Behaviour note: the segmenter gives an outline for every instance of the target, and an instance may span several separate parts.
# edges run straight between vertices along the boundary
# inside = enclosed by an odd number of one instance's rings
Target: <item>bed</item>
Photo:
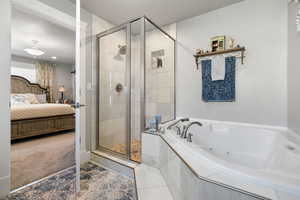
[[[32,83],[26,79],[20,76],[11,75],[11,96],[21,96],[25,94],[32,95],[38,97],[40,96],[45,98],[43,102],[37,101],[33,103],[28,103],[16,104],[15,102],[11,104],[11,140],[15,140],[20,139],[41,135],[54,133],[62,131],[75,130],[75,111],[70,105],[66,104],[56,104],[50,103],[50,98],[49,93],[47,89],[42,87],[38,84]]]

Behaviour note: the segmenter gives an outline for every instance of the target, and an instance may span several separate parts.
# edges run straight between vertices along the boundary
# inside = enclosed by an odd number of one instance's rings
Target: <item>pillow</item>
[[[25,96],[23,95],[15,94],[11,94],[11,104],[14,105],[20,105],[29,104],[29,102],[27,102]]]
[[[46,94],[36,94],[35,96],[37,100],[40,104],[43,104],[47,103]]]
[[[18,104],[37,104],[39,103],[34,94],[28,93],[26,94],[11,94],[11,101],[13,105]]]
[[[31,104],[39,104],[39,101],[37,99],[35,94],[27,93],[29,94],[24,94],[26,100]]]

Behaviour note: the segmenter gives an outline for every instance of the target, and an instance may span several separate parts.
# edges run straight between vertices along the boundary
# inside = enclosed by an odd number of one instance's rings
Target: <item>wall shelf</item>
[[[244,57],[245,57],[244,53],[246,50],[246,48],[244,47],[238,47],[236,48],[228,49],[220,51],[210,52],[203,53],[194,55],[196,61],[197,69],[199,69],[199,61],[198,63],[199,58],[210,56],[224,54],[236,52],[241,52],[241,56],[236,58],[241,58],[241,63],[244,64]]]

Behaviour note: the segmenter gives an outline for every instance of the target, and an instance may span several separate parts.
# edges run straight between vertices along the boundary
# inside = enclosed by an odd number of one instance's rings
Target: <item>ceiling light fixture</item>
[[[52,56],[51,59],[56,60],[58,58],[56,56]]]
[[[33,47],[29,48],[25,48],[24,51],[29,54],[35,56],[40,56],[46,53],[37,47],[38,41],[36,40],[32,40],[33,44]]]

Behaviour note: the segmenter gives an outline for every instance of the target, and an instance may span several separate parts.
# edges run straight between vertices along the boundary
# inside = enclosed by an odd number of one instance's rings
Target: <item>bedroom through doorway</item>
[[[75,78],[76,73],[75,66],[75,44],[76,38],[75,29],[64,25],[58,21],[38,15],[39,14],[27,9],[25,4],[20,1],[16,1],[12,0],[11,46],[12,50],[11,63],[11,191],[15,191],[37,182],[47,177],[67,169],[74,168],[76,164],[75,153],[75,126],[75,116],[76,112],[74,107],[76,99]],[[34,5],[44,9],[47,5],[42,1],[36,0]],[[74,192],[75,190],[75,179],[74,181]]]

